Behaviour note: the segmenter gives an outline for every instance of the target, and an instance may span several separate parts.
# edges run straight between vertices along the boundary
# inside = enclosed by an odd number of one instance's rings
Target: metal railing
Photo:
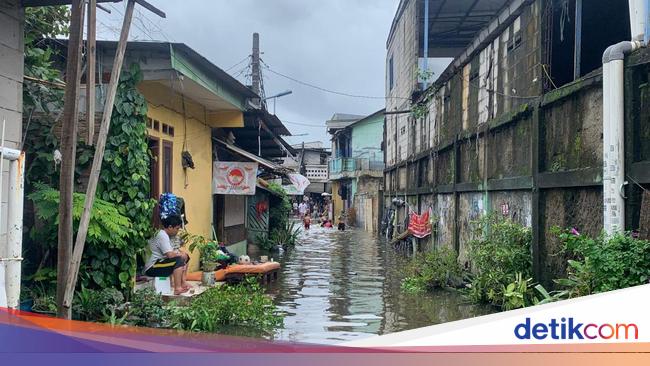
[[[329,160],[329,171],[330,177],[343,174],[344,173],[349,173],[363,171],[383,171],[385,166],[384,162],[371,160],[367,158],[337,158]]]

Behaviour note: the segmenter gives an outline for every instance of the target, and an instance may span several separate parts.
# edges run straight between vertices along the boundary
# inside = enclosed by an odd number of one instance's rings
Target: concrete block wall
[[[417,1],[409,1],[403,14],[396,26],[395,31],[387,46],[386,73],[386,111],[404,110],[409,108],[411,94],[417,86],[418,48]],[[386,135],[392,137],[387,139],[386,150],[386,162],[389,166],[405,159],[408,153],[406,148],[407,144],[410,116],[405,115],[389,115],[386,119]],[[389,86],[389,65],[391,58],[393,62],[393,90]]]

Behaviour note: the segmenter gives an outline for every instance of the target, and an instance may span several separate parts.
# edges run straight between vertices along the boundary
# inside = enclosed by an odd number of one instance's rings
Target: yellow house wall
[[[165,106],[163,101],[156,99],[155,93],[147,93],[146,89],[142,91],[148,103],[148,116],[160,122],[160,131],[148,129],[149,135],[160,139],[159,171],[160,181],[159,191],[163,194],[162,185],[162,151],[163,141],[169,141],[173,142],[172,169],[172,189],[174,194],[181,197],[185,200],[187,218],[189,222],[186,229],[193,234],[197,234],[210,238],[211,234],[212,212],[212,192],[211,188],[212,176],[212,153],[211,128],[201,119],[197,117],[196,109],[192,116],[184,120],[183,115]],[[184,142],[186,146],[185,149],[191,153],[196,169],[182,169],[181,156]],[[199,269],[199,256],[196,252],[191,254],[190,271],[195,271]],[[173,137],[162,133],[162,123],[175,127]]]
[[[341,184],[337,181],[332,181],[332,194],[333,214],[333,218],[335,223],[338,223],[338,218],[344,208],[344,204],[342,199],[339,195],[338,193],[340,185]]]

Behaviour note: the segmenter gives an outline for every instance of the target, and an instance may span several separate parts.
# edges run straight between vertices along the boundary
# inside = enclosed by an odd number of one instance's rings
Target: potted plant
[[[200,254],[199,260],[201,264],[201,268],[203,272],[202,281],[204,284],[209,285],[214,283],[214,276],[213,272],[217,265],[218,265],[217,260],[219,252],[219,247],[217,243],[209,240],[199,235],[193,235],[185,231],[180,234],[185,245],[187,245],[190,251],[198,250]]]

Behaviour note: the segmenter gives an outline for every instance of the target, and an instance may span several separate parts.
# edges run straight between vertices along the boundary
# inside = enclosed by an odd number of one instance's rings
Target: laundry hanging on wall
[[[430,220],[430,211],[428,210],[420,215],[419,215],[414,212],[410,212],[410,218],[408,226],[408,229],[414,237],[419,238],[424,238],[431,235],[432,230]]]

